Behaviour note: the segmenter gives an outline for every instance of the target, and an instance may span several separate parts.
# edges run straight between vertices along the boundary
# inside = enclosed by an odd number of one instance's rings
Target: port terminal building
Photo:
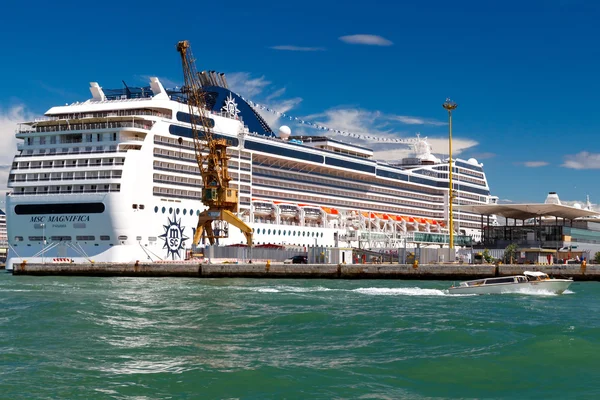
[[[510,244],[515,244],[520,248],[530,248],[549,249],[566,253],[576,250],[585,254],[589,257],[593,257],[595,253],[600,251],[600,213],[591,209],[589,202],[587,207],[562,205],[556,194],[551,191],[545,203],[469,205],[462,205],[455,207],[461,211],[480,215],[481,231],[481,241],[474,244],[474,248],[504,249]],[[489,223],[493,215],[502,217],[498,223]]]

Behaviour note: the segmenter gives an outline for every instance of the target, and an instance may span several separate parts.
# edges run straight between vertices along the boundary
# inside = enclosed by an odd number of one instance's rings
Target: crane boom
[[[208,115],[204,91],[197,71],[189,42],[187,40],[178,42],[177,49],[181,57],[184,80],[184,92],[187,96],[188,105],[196,159],[203,183],[201,200],[208,208],[200,214],[193,240],[193,245],[197,245],[204,232],[211,245],[215,243],[215,239],[229,237],[226,229],[213,230],[213,221],[226,222],[239,228],[244,234],[247,240],[248,246],[252,246],[252,229],[235,214],[238,209],[238,190],[229,186],[231,179],[228,170],[228,157],[227,148],[231,145],[227,139],[214,137],[213,130],[214,122]],[[200,135],[200,127],[202,131]]]

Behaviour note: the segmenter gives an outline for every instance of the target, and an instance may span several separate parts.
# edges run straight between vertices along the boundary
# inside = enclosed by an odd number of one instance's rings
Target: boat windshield
[[[524,273],[528,280],[531,281],[537,281],[549,279],[548,275],[542,272],[538,271],[525,271]]]

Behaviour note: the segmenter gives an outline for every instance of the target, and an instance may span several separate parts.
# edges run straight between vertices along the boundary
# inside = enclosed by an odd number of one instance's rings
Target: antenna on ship
[[[124,80],[122,80],[123,84],[124,84],[127,97],[129,100],[131,97],[131,91],[128,86]]]

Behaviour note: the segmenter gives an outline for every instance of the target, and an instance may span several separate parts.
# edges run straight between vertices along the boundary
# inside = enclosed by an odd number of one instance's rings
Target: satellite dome
[[[479,165],[479,164],[477,160],[478,159],[473,158],[469,158],[468,161],[468,163],[475,165]]]
[[[573,207],[578,209],[582,209],[582,205],[579,203],[575,203],[574,202]]]
[[[284,140],[286,140],[290,137],[291,133],[291,129],[287,126],[284,125],[279,128],[279,137]]]

